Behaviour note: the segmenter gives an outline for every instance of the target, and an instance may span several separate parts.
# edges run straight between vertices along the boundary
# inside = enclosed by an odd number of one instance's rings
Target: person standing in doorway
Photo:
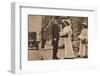
[[[45,28],[42,24],[41,33],[41,49],[44,49],[45,48],[46,38],[46,31],[44,31]]]

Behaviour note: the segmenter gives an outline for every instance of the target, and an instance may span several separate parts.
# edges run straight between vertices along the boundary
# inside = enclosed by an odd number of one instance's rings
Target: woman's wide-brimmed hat
[[[67,23],[67,25],[71,25],[70,20],[62,20],[62,23],[66,25]]]
[[[84,23],[83,21],[82,26],[84,26],[88,27],[87,23],[85,21]]]

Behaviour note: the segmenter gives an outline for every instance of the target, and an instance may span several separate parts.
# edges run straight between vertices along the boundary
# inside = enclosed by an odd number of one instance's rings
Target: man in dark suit
[[[52,33],[52,39],[53,51],[53,59],[59,59],[57,56],[58,48],[59,36],[59,30],[60,32],[59,23],[59,18],[60,17],[56,16],[55,15],[54,20],[51,25]]]

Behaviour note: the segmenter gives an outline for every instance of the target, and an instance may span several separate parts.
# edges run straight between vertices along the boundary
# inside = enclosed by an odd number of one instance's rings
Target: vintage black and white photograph
[[[37,15],[28,15],[28,61],[41,60],[51,60],[70,59],[87,59],[88,57],[88,17],[74,16],[53,16],[45,15],[47,16]]]

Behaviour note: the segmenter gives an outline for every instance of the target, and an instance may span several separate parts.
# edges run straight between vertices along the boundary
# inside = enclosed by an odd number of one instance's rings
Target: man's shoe
[[[53,60],[57,60],[61,58],[56,58],[58,57],[54,58],[53,59]]]
[[[59,59],[61,58],[57,58],[55,59]]]

